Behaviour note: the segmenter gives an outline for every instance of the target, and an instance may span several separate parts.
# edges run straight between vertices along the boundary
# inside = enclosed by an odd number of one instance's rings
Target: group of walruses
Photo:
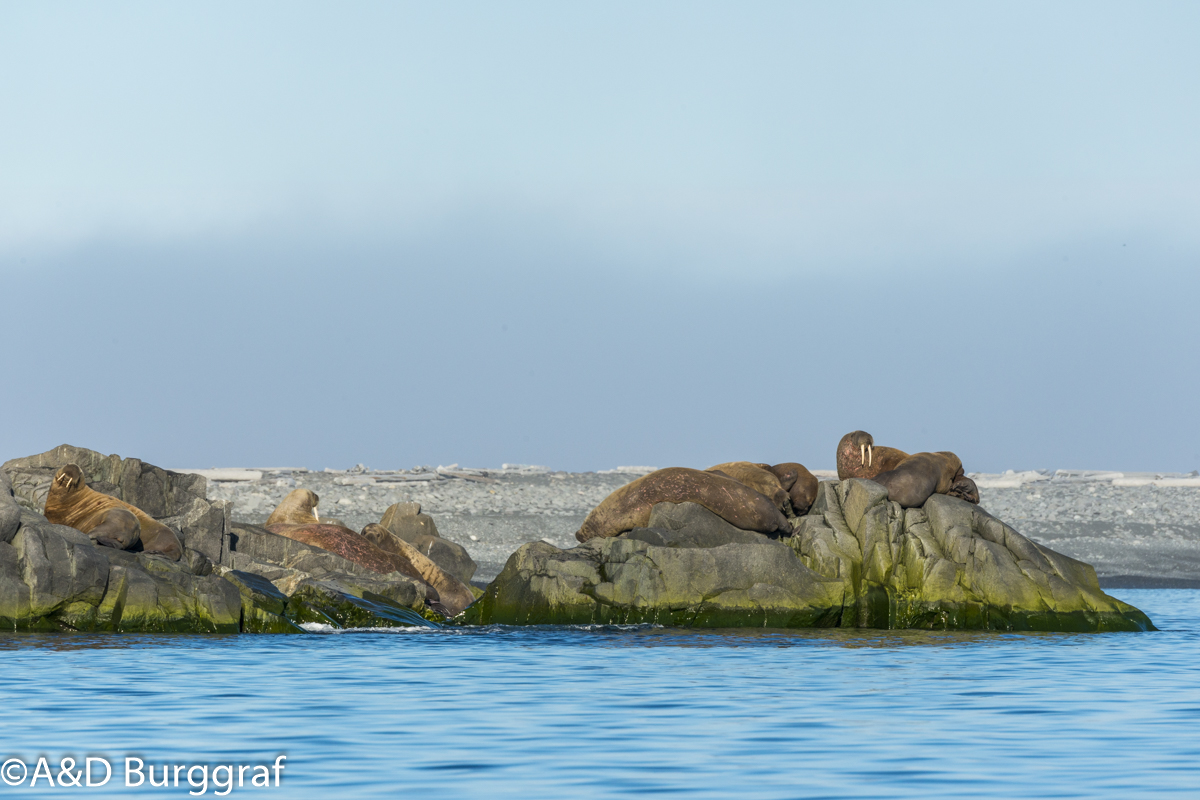
[[[266,530],[331,552],[370,570],[383,574],[399,572],[425,585],[425,604],[446,616],[456,615],[473,602],[475,596],[468,587],[412,545],[379,524],[368,524],[360,534],[340,525],[320,523],[316,510],[318,496],[308,489],[296,489],[285,498],[266,521]],[[91,489],[81,468],[73,463],[58,469],[51,485],[43,512],[49,522],[70,526],[90,536],[97,544],[123,550],[131,549],[140,543],[142,551],[177,561],[183,557],[183,548],[177,533],[132,505]]]
[[[575,537],[582,542],[616,535],[647,525],[653,506],[661,502],[677,503],[690,502],[702,505],[736,527],[776,537],[791,535],[793,529],[789,518],[806,514],[816,497],[818,481],[806,467],[792,462],[774,465],[741,461],[719,464],[704,470],[677,467],[657,470],[614,491],[587,516]],[[886,488],[889,498],[905,508],[922,506],[933,493],[952,495],[973,503],[980,501],[976,484],[965,475],[959,456],[947,451],[910,454],[890,447],[875,447],[871,434],[856,430],[842,437],[837,449],[838,479],[860,478],[874,481]]]
[[[677,467],[657,470],[614,491],[589,513],[575,537],[582,542],[601,537],[611,537],[648,524],[652,508],[659,502],[700,504],[738,528],[778,537],[792,534],[791,518],[806,514],[817,496],[818,480],[804,465],[791,462],[773,465],[741,461],[719,464],[704,470]],[[370,570],[383,574],[399,572],[424,584],[428,606],[447,616],[455,616],[475,600],[471,589],[403,539],[381,525],[369,524],[359,534],[338,524],[321,523],[317,512],[318,496],[308,489],[295,489],[285,498],[265,522],[268,531],[333,553]],[[124,550],[140,544],[143,551],[179,561],[184,551],[177,533],[134,506],[89,488],[82,470],[74,463],[57,470],[44,509],[49,522],[71,526],[90,536],[98,544]],[[844,436],[837,447],[838,479],[856,478],[873,480],[886,488],[889,498],[905,508],[921,506],[934,493],[953,495],[975,504],[980,500],[975,482],[965,476],[960,459],[950,451],[909,454],[889,447],[876,447],[870,433],[855,431]]]

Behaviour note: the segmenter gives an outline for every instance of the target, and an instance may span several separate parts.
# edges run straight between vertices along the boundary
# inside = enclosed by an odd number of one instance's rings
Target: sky
[[[399,3],[0,3],[0,310],[7,356],[0,365],[0,461],[70,443],[170,467],[271,466],[406,468],[416,465],[530,463],[577,471],[636,465],[702,467],[739,458],[829,468],[840,435],[859,428],[904,451],[955,450],[969,471],[1050,468],[1188,471],[1199,468],[1200,141],[1200,7],[1193,3]]]

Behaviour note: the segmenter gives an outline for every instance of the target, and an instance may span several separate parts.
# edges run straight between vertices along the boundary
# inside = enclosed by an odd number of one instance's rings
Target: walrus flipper
[[[140,540],[140,524],[136,516],[125,508],[115,507],[98,512],[95,523],[88,532],[88,536],[101,545],[121,550],[127,550]]]

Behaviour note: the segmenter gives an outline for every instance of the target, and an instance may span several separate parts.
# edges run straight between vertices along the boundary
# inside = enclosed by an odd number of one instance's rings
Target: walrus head
[[[962,474],[960,469],[960,474],[955,477],[950,489],[946,492],[950,496],[957,497],[970,503],[978,505],[980,500],[979,491],[975,482],[971,479]]]
[[[295,489],[287,495],[267,520],[266,525],[281,524],[312,524],[320,522],[317,507],[320,498],[313,492],[307,489]]]
[[[871,467],[873,463],[873,451],[874,441],[872,435],[864,431],[858,430],[844,435],[837,446],[837,464],[840,479],[853,477],[853,468]]]
[[[81,468],[75,464],[68,464],[58,470],[53,480],[55,486],[64,492],[69,492],[81,486],[85,485],[84,474]]]

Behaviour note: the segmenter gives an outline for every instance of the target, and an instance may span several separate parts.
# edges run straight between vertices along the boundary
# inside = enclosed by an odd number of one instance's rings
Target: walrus
[[[875,446],[873,438],[869,433],[859,430],[844,435],[838,444],[836,461],[839,480],[851,478],[872,479],[879,474],[896,468],[909,454],[894,448]]]
[[[786,515],[792,513],[792,506],[787,490],[783,487],[778,475],[774,474],[767,465],[743,461],[722,463],[708,468],[704,472],[723,475],[739,482],[767,497]]]
[[[342,526],[320,523],[317,508],[319,497],[309,489],[295,489],[286,496],[269,517],[264,527],[272,532],[333,553],[373,571],[385,574],[396,571],[420,581],[429,588],[426,603],[445,616],[455,616],[474,600],[474,595],[463,585],[410,545],[402,542],[411,552],[405,552],[402,547],[380,547],[380,537],[366,535],[370,525],[360,534]]]
[[[887,488],[889,499],[898,503],[905,508],[921,507],[933,493],[948,494],[957,484],[965,490],[965,484],[957,483],[962,479],[975,484],[964,476],[961,461],[952,451],[916,453],[910,456],[893,469],[879,474],[870,479]]]
[[[788,493],[793,512],[797,516],[802,516],[810,509],[817,495],[819,481],[808,469],[799,463],[791,462],[786,462],[766,468],[780,479],[781,484]]]
[[[420,577],[411,566],[392,554],[383,551],[359,534],[345,527],[321,523],[303,524],[280,524],[276,523],[263,526],[270,532],[331,552],[372,571],[383,574],[399,571],[411,577]]]
[[[450,612],[444,616],[455,616],[476,600],[470,589],[460,581],[410,544],[379,524],[372,523],[363,528],[361,535],[380,549],[393,554],[407,561],[423,581],[434,588],[438,593],[442,605]]]
[[[97,492],[87,486],[83,471],[77,464],[67,464],[58,470],[51,484],[43,514],[50,522],[69,526],[88,534],[100,544],[126,550],[140,540],[144,552],[161,555],[176,562],[183,556],[183,547],[176,533],[141,510],[116,498]],[[131,515],[136,523],[136,529],[129,523]]]
[[[265,524],[268,526],[276,524],[318,524],[320,520],[316,508],[319,502],[319,497],[309,489],[295,489],[286,496],[272,513]]]
[[[770,534],[788,535],[792,531],[787,519],[770,499],[737,481],[725,476],[688,468],[667,468],[650,473],[614,491],[589,513],[576,535],[577,541],[584,542],[597,537],[613,537],[637,527],[647,526],[652,507],[659,502],[683,503],[692,502],[705,507],[738,528]]]

